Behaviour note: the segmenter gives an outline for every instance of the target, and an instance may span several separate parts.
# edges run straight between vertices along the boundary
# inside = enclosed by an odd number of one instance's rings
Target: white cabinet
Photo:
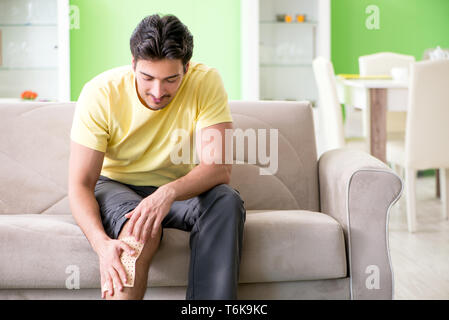
[[[312,64],[313,59],[319,55],[330,58],[330,0],[242,0],[241,15],[242,37],[242,98],[246,100],[307,100],[316,102],[318,96],[313,73]],[[278,21],[280,15],[288,15],[292,18],[292,22]],[[305,21],[297,22],[296,15],[304,15]]]
[[[68,0],[0,0],[0,32],[1,36],[0,55],[0,98],[19,98],[23,91],[30,90],[38,93],[38,100],[66,101],[70,100],[69,31],[69,7]]]

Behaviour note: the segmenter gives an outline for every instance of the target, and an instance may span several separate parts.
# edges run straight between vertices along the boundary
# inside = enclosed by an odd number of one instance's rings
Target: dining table
[[[409,95],[409,84],[408,80],[395,80],[388,76],[373,76],[345,75],[337,75],[336,79],[338,96],[341,103],[349,107],[361,109],[365,112],[364,134],[368,141],[369,145],[370,154],[387,164],[386,146],[387,142],[387,111],[407,111]],[[439,169],[435,169],[436,185],[436,197],[440,199],[441,193],[440,188]]]
[[[351,107],[363,110],[365,114],[364,133],[368,141],[369,145],[370,154],[382,161],[386,163],[387,125],[387,111],[407,111],[408,101],[408,91],[409,84],[407,80],[396,80],[386,76],[372,77],[352,77],[336,76],[337,90],[340,102],[347,107]]]

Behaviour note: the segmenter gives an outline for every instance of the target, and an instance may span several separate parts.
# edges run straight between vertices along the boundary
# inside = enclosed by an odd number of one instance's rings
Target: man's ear
[[[132,67],[135,72],[136,69],[136,62],[133,56],[132,59]]]
[[[185,75],[188,71],[190,65],[190,61],[185,65],[184,70]]]

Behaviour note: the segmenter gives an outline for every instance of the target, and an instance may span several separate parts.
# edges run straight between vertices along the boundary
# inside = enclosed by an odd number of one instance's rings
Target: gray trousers
[[[173,202],[169,212],[162,222],[162,228],[174,228],[190,232],[190,247],[191,251],[186,299],[237,299],[237,292],[244,226],[246,215],[243,201],[238,192],[227,184],[221,184],[191,199]],[[158,187],[129,185],[100,176],[95,188],[95,196],[99,204],[103,226],[109,237],[117,239],[122,228],[127,219],[123,216],[132,210],[146,197],[156,191]]]

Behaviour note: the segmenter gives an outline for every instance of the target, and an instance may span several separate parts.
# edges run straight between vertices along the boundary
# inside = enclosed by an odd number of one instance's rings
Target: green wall
[[[76,101],[83,86],[87,81],[103,71],[122,65],[131,64],[131,55],[129,47],[129,39],[133,30],[144,17],[155,13],[168,14],[175,14],[189,29],[194,37],[194,48],[193,61],[201,62],[218,69],[222,77],[230,99],[240,99],[240,0],[125,0],[71,0],[69,4],[78,6],[80,13],[80,28],[70,30],[71,80],[71,100]]]
[[[405,54],[413,55],[417,60],[421,60],[425,49],[434,48],[439,45],[443,48],[449,48],[449,0],[332,0],[331,5],[331,55],[336,73],[358,73],[358,56],[370,54],[382,51],[390,51]],[[380,25],[378,30],[368,30],[365,25],[365,21],[369,15],[365,13],[365,8],[369,5],[377,5],[380,10]]]
[[[129,38],[133,30],[143,17],[154,13],[175,14],[188,26],[194,37],[195,44],[193,60],[215,67],[219,70],[223,78],[230,99],[241,99],[240,22],[240,0],[70,0],[71,4],[80,7],[80,30],[73,29],[70,34],[71,74],[71,96],[73,101],[77,99],[84,83],[96,75],[108,69],[130,63]],[[358,56],[384,51],[392,51],[415,56],[417,60],[421,60],[424,50],[438,46],[449,49],[449,0],[331,0],[331,55],[336,73],[358,73]],[[380,8],[380,30],[368,30],[364,24],[368,16],[365,12],[366,6],[375,4]]]

